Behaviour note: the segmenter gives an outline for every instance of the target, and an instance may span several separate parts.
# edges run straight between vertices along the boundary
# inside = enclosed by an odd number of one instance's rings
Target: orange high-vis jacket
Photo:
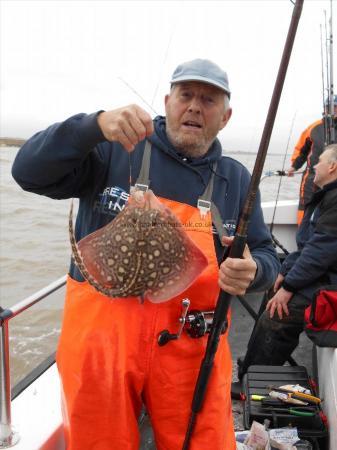
[[[322,119],[320,119],[308,126],[302,133],[294,149],[291,159],[292,167],[296,170],[300,169],[306,162],[306,167],[303,173],[300,189],[300,194],[298,210],[298,224],[300,224],[303,217],[305,206],[311,199],[312,195],[315,190],[315,187],[313,183],[314,175],[314,171],[313,167],[317,164],[320,155],[323,151],[325,142],[324,137],[324,124]]]
[[[316,121],[307,127],[302,133],[294,149],[291,159],[292,166],[297,170],[302,167],[305,162],[312,167],[313,163],[316,164],[318,158],[322,151],[324,147],[324,127],[322,119]]]

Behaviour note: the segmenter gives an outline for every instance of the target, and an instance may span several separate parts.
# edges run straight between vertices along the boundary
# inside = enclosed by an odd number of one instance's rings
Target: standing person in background
[[[72,260],[69,273],[63,323],[57,355],[57,361],[63,392],[64,425],[68,450],[137,450],[139,446],[138,417],[144,402],[150,417],[158,450],[180,450],[184,441],[196,379],[205,350],[207,335],[193,339],[186,333],[162,346],[157,343],[163,330],[177,330],[183,298],[190,298],[190,308],[205,311],[214,310],[220,288],[233,295],[243,295],[247,290],[264,291],[274,283],[279,269],[279,263],[263,218],[259,195],[256,200],[249,227],[244,259],[228,258],[223,262],[224,250],[223,244],[230,245],[232,239],[222,235],[237,222],[249,188],[250,176],[246,168],[237,161],[223,155],[217,133],[226,126],[231,115],[229,86],[226,72],[209,60],[196,59],[179,65],[172,75],[170,92],[165,97],[166,117],[151,118],[148,113],[136,105],[90,114],[78,114],[35,135],[20,149],[13,166],[13,176],[23,189],[57,199],[77,197],[80,201],[76,224],[77,241],[114,220],[125,204],[130,192],[130,169],[133,182],[138,181],[140,173],[149,172],[147,185],[184,224],[191,222],[186,232],[207,257],[208,266],[187,290],[166,302],[153,304],[146,297],[141,305],[137,297],[109,298],[98,292],[85,281]],[[225,334],[220,342],[204,407],[199,417],[192,443],[193,450],[234,450],[236,446],[231,410],[230,391],[232,371],[230,350]],[[202,204],[210,207],[207,213],[198,203],[207,195]]]
[[[299,226],[303,218],[305,206],[311,199],[316,188],[313,183],[314,175],[315,177],[314,165],[317,164],[319,156],[323,151],[326,144],[326,139],[324,119],[320,119],[309,126],[303,131],[294,149],[291,159],[291,166],[288,170],[288,176],[293,176],[294,172],[298,170],[306,163],[306,167],[303,173],[300,188],[298,212],[297,221]],[[337,135],[337,94],[334,97],[334,125]]]

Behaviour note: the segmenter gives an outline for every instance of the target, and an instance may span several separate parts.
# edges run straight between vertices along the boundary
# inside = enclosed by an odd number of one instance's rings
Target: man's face
[[[331,151],[329,150],[325,150],[320,156],[318,162],[314,167],[315,173],[314,182],[317,186],[321,188],[330,181],[331,173],[333,166],[337,162],[331,162]]]
[[[194,158],[202,156],[206,154],[218,133],[227,123],[231,115],[231,110],[229,107],[225,112],[225,96],[224,92],[214,86],[199,82],[185,82],[175,85],[170,94],[165,97],[166,121],[166,129],[168,137],[172,144],[184,154]]]

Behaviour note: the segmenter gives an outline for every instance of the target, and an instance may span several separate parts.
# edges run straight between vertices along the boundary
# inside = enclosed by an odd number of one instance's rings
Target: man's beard
[[[204,136],[200,137],[197,141],[194,138],[190,139],[187,136],[183,137],[171,132],[170,126],[166,123],[166,130],[167,136],[172,145],[182,154],[192,159],[201,157],[205,155],[214,140],[209,143]]]

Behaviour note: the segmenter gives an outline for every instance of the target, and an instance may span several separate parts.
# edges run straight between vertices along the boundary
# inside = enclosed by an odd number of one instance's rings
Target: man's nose
[[[188,108],[189,112],[195,112],[200,113],[201,109],[201,106],[200,101],[197,97],[193,97],[191,100]]]

